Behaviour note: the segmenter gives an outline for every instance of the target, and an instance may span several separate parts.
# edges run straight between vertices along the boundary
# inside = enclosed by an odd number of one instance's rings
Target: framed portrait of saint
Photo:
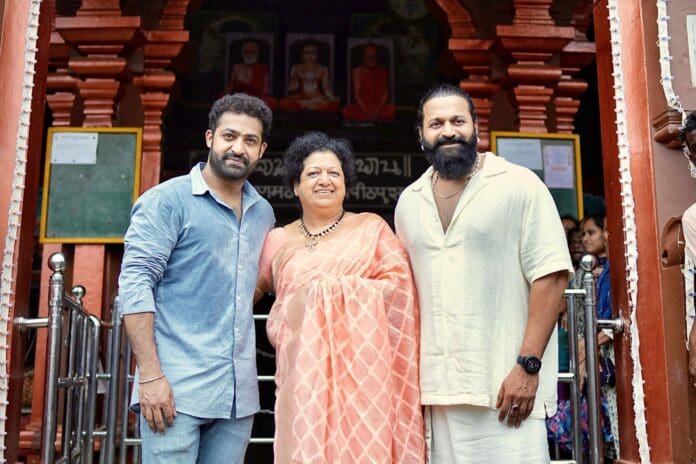
[[[286,96],[279,101],[280,109],[293,112],[303,111],[336,112],[340,110],[339,100],[334,94],[333,70],[334,54],[334,36],[330,34],[309,34],[289,33],[286,37],[286,79]]]
[[[371,39],[359,38],[349,38],[347,49],[347,84],[348,92],[347,105],[342,111],[344,120],[351,122],[362,122],[389,121],[395,118],[393,74],[393,42],[387,38],[375,38]]]
[[[239,92],[248,94],[262,99],[273,108],[276,104],[272,95],[273,71],[273,33],[247,32],[245,33],[227,33],[225,88],[225,93],[230,94]]]

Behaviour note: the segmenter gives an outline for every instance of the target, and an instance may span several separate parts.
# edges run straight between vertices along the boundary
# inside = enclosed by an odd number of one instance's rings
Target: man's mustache
[[[445,145],[450,145],[456,143],[462,145],[466,144],[467,140],[464,138],[460,136],[455,136],[457,137],[447,138],[438,138],[438,139],[433,147],[433,149],[437,149]]]
[[[232,159],[236,159],[241,160],[247,167],[249,164],[249,160],[247,156],[243,154],[238,154],[232,151],[229,151],[223,154],[223,161],[225,160]]]

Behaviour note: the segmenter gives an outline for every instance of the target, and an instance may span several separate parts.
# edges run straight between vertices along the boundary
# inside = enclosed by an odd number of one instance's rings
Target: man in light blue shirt
[[[260,99],[243,94],[224,96],[214,103],[209,115],[209,128],[204,135],[210,151],[207,162],[194,166],[189,174],[169,180],[147,191],[135,204],[125,239],[125,250],[119,282],[120,309],[138,367],[132,397],[132,408],[141,414],[142,451],[144,463],[242,463],[250,437],[254,413],[259,409],[254,325],[252,308],[260,254],[265,236],[275,223],[271,205],[260,196],[246,179],[266,149],[266,139],[272,123],[272,111]]]

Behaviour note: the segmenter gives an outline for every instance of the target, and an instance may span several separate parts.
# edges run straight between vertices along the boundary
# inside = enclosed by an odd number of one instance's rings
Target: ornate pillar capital
[[[125,56],[129,50],[137,46],[141,17],[126,17],[121,14],[118,0],[84,0],[75,17],[56,17],[55,26],[57,31],[66,42],[79,52],[82,56],[71,57],[68,62],[69,71],[79,79],[77,87],[83,102],[85,119],[82,125],[89,126],[112,126],[115,105],[119,94],[120,81],[128,77],[128,69]]]
[[[580,70],[591,63],[596,54],[595,43],[587,41],[586,32],[591,22],[592,8],[591,0],[581,0],[577,6],[570,24],[575,28],[575,38],[564,47],[560,55],[560,62],[562,73],[561,79],[555,87],[555,97],[553,103],[555,110],[555,131],[561,133],[573,133],[575,129],[574,120],[580,105],[580,98],[589,86],[586,82],[576,78]]]
[[[503,80],[503,85],[513,88],[513,102],[517,112],[517,129],[522,132],[548,132],[547,117],[547,107],[553,94],[553,87],[561,80],[562,72],[560,66],[548,64],[549,60],[560,52],[575,36],[575,28],[555,26],[548,10],[553,0],[514,0],[516,11],[515,18],[512,25],[500,25],[496,27],[498,43],[505,56],[512,61]]]
[[[73,125],[72,116],[75,99],[75,93],[77,90],[77,79],[69,73],[68,65],[71,48],[63,39],[60,34],[53,30],[50,35],[49,48],[49,67],[47,77],[47,82],[46,101],[52,113],[52,126],[69,126]]]
[[[159,182],[161,159],[161,142],[162,138],[161,127],[162,114],[169,101],[170,91],[175,82],[176,77],[174,73],[165,69],[179,54],[183,46],[188,40],[188,31],[172,29],[144,31],[143,35],[145,40],[144,47],[144,73],[134,78],[134,83],[141,91],[140,96],[144,114],[143,133],[143,157],[141,174],[141,192],[146,190]],[[176,1],[170,2],[166,8],[160,21],[160,25],[166,24],[171,27],[178,23],[166,20],[172,9],[185,12],[188,1]]]

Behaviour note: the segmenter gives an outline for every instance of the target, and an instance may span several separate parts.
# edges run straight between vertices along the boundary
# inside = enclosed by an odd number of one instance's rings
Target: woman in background
[[[598,319],[608,319],[612,317],[609,264],[607,257],[607,234],[604,228],[604,218],[597,216],[588,216],[580,223],[579,238],[574,233],[579,229],[570,229],[568,233],[568,245],[576,272],[569,284],[569,288],[582,288],[582,270],[576,268],[583,252],[594,254],[598,262],[594,270],[596,293],[596,313]],[[610,379],[609,370],[614,376],[613,367],[614,358],[613,341],[613,332],[606,330],[598,333],[597,342],[600,347],[600,356],[603,360],[604,371],[600,377],[602,393],[601,404],[602,430],[606,457],[614,459],[618,456],[618,417],[615,387],[615,379]],[[570,401],[559,396],[558,410],[555,415],[547,419],[548,436],[569,453],[572,446],[572,419]],[[584,336],[584,313],[581,308],[577,313],[578,346],[577,361],[580,371],[579,386],[583,389],[587,374],[585,341]],[[581,403],[581,419],[583,450],[585,455],[588,451],[588,432],[587,401],[583,392]],[[561,326],[567,330],[567,312],[563,312]],[[608,359],[611,363],[611,368],[608,368]],[[562,333],[559,329],[559,341]],[[577,243],[581,236],[582,243]]]
[[[612,319],[610,277],[610,265],[608,259],[608,235],[605,226],[605,218],[600,216],[588,216],[580,223],[585,251],[592,254],[597,258],[598,264],[594,271],[596,278],[595,284],[596,292],[596,313],[597,319]],[[616,458],[619,452],[618,429],[618,415],[615,385],[615,379],[610,379],[609,370],[613,371],[615,360],[613,342],[613,332],[608,329],[598,332],[597,341],[600,347],[600,358],[604,358],[602,362],[603,372],[600,376],[602,391],[607,400],[613,441],[605,444],[605,454],[611,458]],[[584,372],[580,381],[584,381],[586,373],[584,338],[579,345],[578,362]],[[611,371],[611,376],[615,375]]]

